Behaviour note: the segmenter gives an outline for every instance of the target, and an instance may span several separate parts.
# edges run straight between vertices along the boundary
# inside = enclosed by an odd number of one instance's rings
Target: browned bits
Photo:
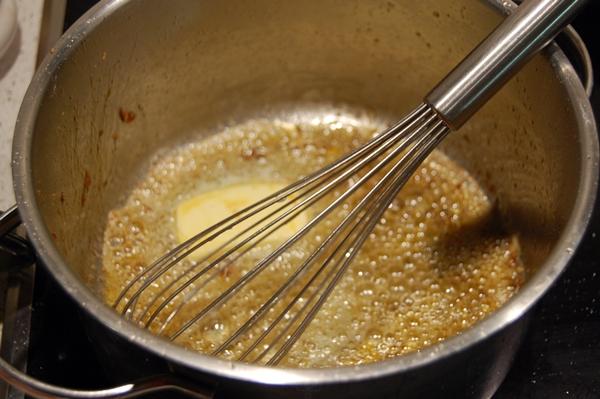
[[[241,151],[241,157],[245,160],[252,160],[257,158],[258,156],[256,149],[252,148],[250,149],[245,149]]]
[[[134,121],[136,117],[136,114],[132,111],[125,110],[124,108],[120,107],[119,110],[119,117],[122,122],[126,123],[130,123]]]
[[[524,277],[517,238],[503,232],[496,219],[492,203],[472,177],[440,152],[434,152],[418,170],[390,207],[318,315],[284,361],[283,366],[322,367],[373,362],[418,350],[461,332],[499,307],[520,288]],[[373,123],[346,123],[341,120],[315,123],[295,124],[278,121],[255,120],[229,129],[210,138],[177,148],[154,160],[149,172],[139,183],[123,207],[111,211],[104,237],[103,262],[104,296],[110,304],[123,287],[139,271],[176,244],[173,212],[179,202],[218,185],[254,180],[291,181],[320,168],[363,142],[381,127]],[[314,247],[366,191],[366,186],[345,209],[341,208],[291,251],[283,255],[265,274],[260,276],[238,297],[176,341],[197,351],[210,352],[251,315],[273,290],[282,283]],[[274,247],[271,243],[254,249],[249,258],[225,270],[190,301],[192,306],[177,317],[167,331],[173,331],[218,293],[220,293]],[[163,287],[189,265],[188,260],[162,278],[155,288]],[[251,341],[244,339],[223,354],[228,358],[236,358]],[[243,157],[244,151],[259,148],[263,157]]]

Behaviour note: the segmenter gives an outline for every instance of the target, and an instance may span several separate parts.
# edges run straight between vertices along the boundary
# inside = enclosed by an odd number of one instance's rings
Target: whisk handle
[[[425,97],[425,101],[432,106],[451,129],[458,129],[508,80],[537,52],[550,42],[571,20],[587,0],[526,0],[511,14],[458,65]]]

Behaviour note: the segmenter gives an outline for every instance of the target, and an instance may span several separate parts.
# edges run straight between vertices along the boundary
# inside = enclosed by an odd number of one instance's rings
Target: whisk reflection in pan
[[[560,30],[585,1],[579,0],[530,0],[525,2],[426,96],[423,103],[398,123],[339,160],[248,207],[236,213],[181,244],[149,266],[126,285],[113,306],[125,316],[174,340],[200,324],[227,302],[237,295],[261,273],[266,273],[278,258],[293,247],[337,208],[343,205],[365,185],[372,184],[368,191],[342,219],[298,265],[281,286],[276,286],[264,302],[222,342],[213,350],[212,355],[221,355],[245,337],[249,339],[237,359],[245,361],[276,365],[281,361],[301,336],[332,292],[361,247],[397,194],[428,154],[441,142],[451,129],[458,129],[528,59]],[[208,283],[234,262],[238,261],[271,234],[307,210],[311,211],[309,221],[222,292],[218,293],[205,304],[198,306],[192,300]],[[190,255],[212,240],[229,231],[235,231],[233,237],[198,261],[194,261],[163,287],[149,289]],[[192,317],[177,325],[173,322],[186,306],[195,306]],[[323,201],[339,187],[347,187],[330,202]]]

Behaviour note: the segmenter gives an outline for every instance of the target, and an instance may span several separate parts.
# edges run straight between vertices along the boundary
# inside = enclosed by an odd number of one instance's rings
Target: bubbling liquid
[[[368,363],[416,351],[460,333],[498,308],[518,290],[524,278],[517,237],[503,232],[496,219],[492,201],[468,172],[440,152],[435,150],[416,172],[390,206],[322,308],[280,365],[294,367],[327,367]],[[369,138],[382,127],[375,123],[350,123],[341,119],[306,123],[265,120],[253,120],[156,156],[147,172],[121,207],[110,212],[104,237],[102,267],[103,294],[107,303],[112,304],[126,284],[157,258],[177,244],[174,215],[177,205],[197,194],[229,184],[252,181],[292,182],[338,158]],[[309,236],[280,257],[232,300],[178,337],[176,342],[193,350],[211,353],[259,308],[262,303],[272,294],[366,193],[366,186],[313,230]],[[228,287],[275,247],[271,242],[253,248],[244,258],[219,272],[195,295],[170,305],[149,329],[157,333],[169,312],[185,301],[185,305],[161,333],[172,334],[216,295]],[[248,335],[226,349],[220,356],[236,359],[267,326],[268,317]],[[193,261],[186,260],[154,283],[147,291],[156,293],[183,272]],[[142,308],[147,296],[141,296],[137,308]],[[339,197],[346,186],[332,194]],[[269,313],[273,318],[281,306]],[[257,348],[257,353],[266,348],[266,344]]]

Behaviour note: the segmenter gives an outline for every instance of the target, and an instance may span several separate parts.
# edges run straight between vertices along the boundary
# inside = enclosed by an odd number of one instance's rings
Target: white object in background
[[[0,0],[0,59],[5,53],[14,39],[17,29],[17,13],[15,4],[13,0]]]
[[[10,167],[12,140],[15,123],[22,99],[36,67],[36,63],[44,4],[53,0],[9,0],[16,5],[17,13],[17,33],[6,54],[0,60],[0,211],[6,209],[15,202],[12,186],[11,171]],[[4,3],[8,0],[0,0],[0,3]]]

